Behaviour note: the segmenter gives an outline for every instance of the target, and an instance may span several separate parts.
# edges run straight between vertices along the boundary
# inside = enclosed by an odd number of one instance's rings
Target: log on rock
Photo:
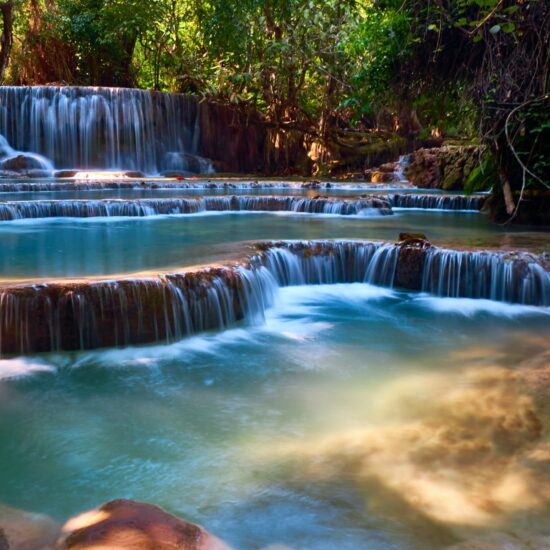
[[[424,234],[420,233],[408,233],[404,232],[406,233],[400,233],[399,236],[399,241],[418,240],[428,241],[427,240],[427,238]]]
[[[107,503],[96,509],[69,520],[63,529],[65,535],[57,544],[57,550],[89,550],[93,548],[128,550],[231,550],[223,542],[198,525],[182,520],[166,512],[158,506],[124,499],[119,499]]]

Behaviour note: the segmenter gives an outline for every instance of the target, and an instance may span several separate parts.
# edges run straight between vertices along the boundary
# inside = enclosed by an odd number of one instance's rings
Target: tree
[[[0,10],[2,17],[2,21],[3,25],[2,34],[0,38],[0,84],[4,83],[5,73],[8,65],[13,44],[13,33],[14,11],[14,0],[9,0],[0,2]]]

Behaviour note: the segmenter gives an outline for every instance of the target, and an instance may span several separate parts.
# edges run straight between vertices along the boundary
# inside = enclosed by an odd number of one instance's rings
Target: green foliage
[[[461,137],[472,138],[476,133],[477,110],[475,105],[467,93],[467,85],[463,82],[456,82],[444,88],[432,86],[428,87],[419,94],[417,98],[412,100],[412,106],[419,115],[420,122],[424,128],[420,134],[420,138],[427,138],[434,133],[438,133],[445,137]]]
[[[477,192],[490,190],[496,181],[498,181],[498,177],[496,165],[493,158],[490,154],[486,154],[480,164],[475,167],[469,175],[464,185],[464,189],[467,194],[471,194]]]
[[[489,117],[479,116],[485,105],[512,102],[503,90],[501,75],[494,72],[484,80],[483,98],[475,90],[480,67],[492,67],[513,45],[522,45],[529,39],[523,23],[538,1],[513,3],[496,0],[443,0],[437,2],[390,0],[19,0],[11,78],[14,83],[37,84],[60,81],[72,84],[131,86],[187,93],[260,110],[274,126],[297,127],[323,139],[339,128],[387,129],[422,138],[434,135],[472,138]],[[548,155],[541,144],[547,142],[547,120],[534,103],[513,120],[513,138],[522,161],[529,164],[536,174],[548,173]],[[486,132],[486,141],[502,135],[502,119]],[[486,64],[481,63],[484,53],[497,44],[499,48]]]
[[[346,100],[348,105],[355,105],[360,113],[371,112],[383,102],[387,103],[388,97],[391,93],[391,82],[398,64],[405,62],[412,52],[408,49],[412,42],[411,21],[409,14],[403,9],[390,6],[382,9],[373,4],[360,7],[360,16],[356,20],[356,24],[351,28],[347,41],[342,44],[342,50],[348,59],[353,60],[350,72],[350,85]]]
[[[529,169],[525,176],[527,186],[538,186],[541,182],[550,188],[550,94],[547,99],[534,100],[514,113],[509,122],[509,133],[512,145],[521,163]],[[510,162],[518,180],[522,179],[521,166],[516,160]]]
[[[396,66],[407,58],[412,37],[410,15],[398,1],[312,0],[152,0],[22,0],[26,20],[43,19],[39,32],[53,34],[58,43],[66,44],[73,83],[103,85],[132,85],[163,90],[195,93],[236,104],[252,104],[278,124],[300,120],[313,127],[319,119],[326,120],[344,116],[349,120],[358,120],[387,103]],[[28,24],[21,34],[30,37]],[[30,5],[40,5],[39,15]]]
[[[132,64],[135,45],[138,39],[146,30],[157,14],[160,2],[155,0],[145,3],[138,0],[58,0],[56,11],[45,16],[52,19],[57,32],[62,39],[73,47],[77,55],[79,77],[84,83],[120,83],[128,85],[133,81]]]

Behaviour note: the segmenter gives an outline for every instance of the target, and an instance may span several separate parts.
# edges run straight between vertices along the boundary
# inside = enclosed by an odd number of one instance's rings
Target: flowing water
[[[430,415],[421,409],[426,396],[436,401],[456,387],[455,375],[467,380],[469,369],[490,373],[496,366],[506,369],[544,349],[550,336],[549,309],[465,299],[439,299],[360,284],[292,287],[282,289],[264,324],[201,335],[171,345],[3,360],[1,365],[0,486],[3,501],[14,507],[46,513],[60,520],[112,498],[126,497],[158,503],[176,514],[200,522],[238,548],[263,548],[279,542],[293,548],[335,549],[380,548],[439,548],[456,540],[462,530],[512,526],[513,508],[486,521],[463,485],[462,501],[453,502],[458,514],[467,505],[474,510],[465,522],[441,517],[431,511],[435,500],[451,498],[442,489],[425,500],[409,501],[406,486],[401,505],[394,505],[391,475],[383,485],[372,484],[369,478],[380,474],[375,463],[368,472],[353,468],[341,457],[348,452],[350,461],[370,432],[379,452],[387,448],[393,457],[407,457],[406,439],[396,448],[388,430],[406,430],[408,421]],[[415,464],[412,478],[444,461],[449,449]],[[531,524],[544,531],[544,520],[532,510]],[[454,466],[454,476],[468,475],[467,464]],[[392,474],[399,480],[402,472],[397,464]]]
[[[197,100],[180,94],[153,94],[146,91],[112,88],[38,87],[18,87],[2,86],[0,90],[0,132],[14,148],[40,154],[48,158],[58,168],[141,170],[153,174],[163,170],[188,170],[185,154],[197,155],[200,127],[199,121],[200,111]]]
[[[550,544],[549,391],[550,291],[548,231],[494,226],[480,211],[486,198],[408,188],[401,170],[397,175],[403,185],[371,186],[356,184],[143,178],[135,180],[4,179],[0,186],[0,531],[10,527],[5,506],[48,515],[60,522],[113,498],[130,498],[160,505],[176,515],[200,523],[239,550],[442,549],[457,542],[489,536],[493,547],[546,547]],[[50,172],[55,168],[193,172],[209,171],[210,163],[201,157],[201,105],[182,95],[128,90],[60,87],[0,88],[0,169]],[[400,233],[425,234],[437,248],[413,237],[395,245]]]

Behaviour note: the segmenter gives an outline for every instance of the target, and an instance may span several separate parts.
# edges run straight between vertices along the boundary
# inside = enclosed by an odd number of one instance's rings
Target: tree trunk
[[[0,84],[3,84],[7,67],[9,62],[13,41],[13,22],[14,18],[13,11],[13,6],[14,0],[9,0],[0,3],[0,11],[2,15],[3,29],[0,39]]]

